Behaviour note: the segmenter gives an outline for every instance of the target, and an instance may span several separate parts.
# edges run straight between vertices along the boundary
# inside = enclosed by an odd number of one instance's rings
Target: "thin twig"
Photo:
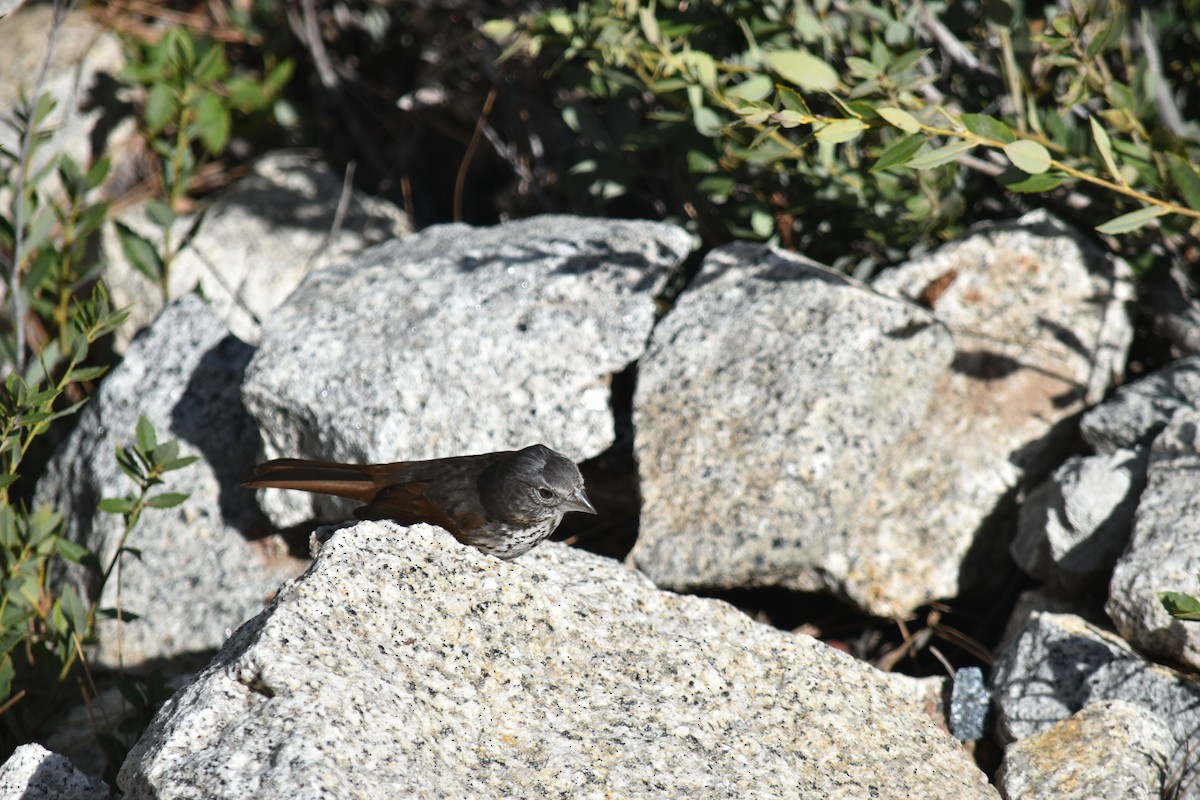
[[[333,242],[340,234],[353,192],[353,179],[356,169],[356,162],[352,161],[347,164],[344,176],[343,185],[335,211],[335,215],[329,229],[321,242],[310,255],[306,263],[306,267],[311,267],[318,257],[329,248]]]
[[[930,35],[938,44],[945,55],[953,61],[961,64],[968,69],[994,79],[1001,78],[999,71],[991,65],[981,62],[923,3],[919,5],[922,23]]]
[[[498,94],[498,86],[494,85],[487,96],[471,139],[465,152],[456,177],[454,194],[453,217],[454,221],[462,222],[462,199],[467,171],[476,151],[489,115]]]
[[[1146,58],[1146,69],[1152,79],[1153,95],[1156,107],[1163,125],[1179,138],[1194,138],[1189,132],[1171,95],[1170,88],[1162,69],[1161,58],[1153,29],[1153,25],[1150,15],[1143,9],[1140,22],[1137,26],[1139,40]]]
[[[325,88],[332,89],[337,86],[338,80],[325,48],[317,26],[317,14],[313,0],[301,0],[305,38],[316,67],[319,79]]]

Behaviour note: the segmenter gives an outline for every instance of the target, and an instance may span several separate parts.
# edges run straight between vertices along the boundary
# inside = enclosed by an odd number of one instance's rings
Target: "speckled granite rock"
[[[1103,591],[1118,557],[1129,541],[1138,502],[1145,485],[1149,448],[1144,446],[1137,449],[1118,449],[1106,454],[1070,458],[1028,496],[1020,509],[1017,535],[1011,547],[1011,555],[1026,573],[1059,590],[1076,593]]]
[[[210,667],[169,701],[125,762],[120,778],[127,800],[268,797],[487,797],[858,798],[862,797],[993,798],[997,795],[960,746],[876,670],[809,638],[763,627],[721,602],[659,592],[642,577],[610,560],[551,543],[514,562],[501,562],[457,544],[440,529],[363,523],[333,534],[307,574],[281,591],[271,608],[236,632]]]
[[[1042,476],[1061,460],[1065,426],[1061,424],[1103,396],[1114,375],[1121,375],[1133,330],[1127,306],[1133,294],[1127,267],[1054,218],[1037,211],[1014,222],[979,227],[971,236],[881,275],[872,285],[885,293],[926,301],[955,336],[955,358],[929,405],[930,413],[898,451],[892,469],[873,496],[862,530],[884,541],[936,542],[922,599],[953,595],[972,586],[980,589],[1003,575],[1016,512],[1015,495],[1031,476]],[[883,581],[895,574],[890,563],[877,564]]]
[[[1166,796],[1167,759],[1172,737],[1162,720],[1145,708],[1120,701],[1101,701],[1085,707],[1074,715],[1009,747],[996,780],[1003,796],[1009,800],[1158,800]]]
[[[300,152],[274,152],[256,161],[251,170],[207,205],[199,232],[173,262],[168,289],[172,299],[201,288],[217,317],[245,342],[257,343],[261,326],[309,272],[340,262],[365,248],[407,234],[412,228],[401,210],[387,202],[351,189],[345,199],[345,212],[336,231],[334,225],[344,189],[343,177],[323,162]],[[132,323],[119,332],[133,331],[152,320],[163,304],[159,288],[127,263],[112,225],[104,231],[108,265],[104,276],[117,306],[131,307]],[[141,206],[123,213],[120,220],[154,242],[161,240],[161,229],[150,222]],[[196,222],[195,213],[181,217],[172,228],[173,241],[179,242]]]
[[[191,497],[177,508],[144,512],[127,545],[141,551],[141,558],[124,557],[121,572],[121,606],[143,617],[123,624],[124,665],[219,647],[229,632],[258,611],[279,583],[303,569],[276,539],[248,540],[246,536],[264,527],[251,493],[239,486],[258,449],[253,423],[239,400],[239,383],[252,348],[229,334],[199,298],[191,294],[172,304],[130,347],[123,362],[109,374],[82,413],[78,425],[56,453],[38,485],[35,500],[58,509],[66,518],[68,536],[98,552],[106,565],[124,532],[121,517],[96,510],[101,497],[124,497],[134,486],[117,465],[113,447],[132,445],[139,414],[148,416],[161,440],[178,439],[182,455],[201,455],[201,460],[184,469],[168,473],[166,490],[190,493]],[[116,622],[103,620],[97,626],[99,641],[92,662],[104,665],[118,664]],[[74,571],[70,578],[86,599],[92,591],[90,577]],[[100,607],[116,607],[116,580],[107,585]]]
[[[1183,797],[1200,798],[1199,774],[1194,755],[1196,730],[1200,729],[1200,685],[1186,675],[1150,661],[1135,653],[1126,641],[1071,614],[1058,614],[1034,611],[1001,651],[992,675],[993,697],[997,713],[997,732],[1003,742],[1021,740],[1044,731],[1093,703],[1109,700],[1121,700],[1151,709],[1166,725],[1173,739],[1167,743],[1170,774],[1180,776],[1192,787]]]
[[[880,295],[799,257],[764,247],[740,244],[712,251],[694,283],[655,329],[649,350],[641,360],[635,400],[636,452],[644,502],[639,538],[629,560],[661,586],[676,589],[780,584],[802,589],[843,592],[867,607],[905,605],[927,597],[931,560],[944,560],[950,544],[935,536],[924,542],[902,538],[881,551],[877,540],[853,536],[853,523],[872,487],[889,468],[898,445],[917,425],[952,354],[951,336],[921,308]],[[891,569],[909,579],[902,588],[880,588],[871,565],[891,558]]]
[[[77,769],[66,757],[50,751],[37,743],[19,746],[0,767],[0,800],[116,800],[119,796],[101,781],[91,778]]]
[[[654,294],[691,249],[690,236],[680,228],[661,223],[544,216],[487,228],[447,224],[368,250],[346,264],[312,274],[265,325],[260,349],[248,368],[243,397],[262,429],[266,454],[365,462],[419,459],[516,448],[540,441],[576,459],[597,454],[613,442],[613,420],[609,405],[609,376],[640,356],[654,319]],[[263,492],[263,508],[277,525],[297,524],[316,515],[336,518],[346,508],[322,499],[271,490]]]
[[[1110,453],[1119,448],[1133,448],[1140,445],[1148,445],[1166,425],[1178,409],[1200,407],[1200,356],[1191,356],[1118,389],[1110,399],[1085,414],[1080,421],[1081,432],[1086,441],[1100,454]]]
[[[1200,570],[1200,494],[1196,477],[1200,472],[1200,409],[1184,408],[1176,411],[1152,444],[1148,470],[1148,482],[1137,509],[1133,536],[1113,571],[1106,610],[1121,634],[1141,650],[1166,660],[1200,668],[1200,625],[1173,619],[1162,607],[1157,592],[1168,590],[1198,594],[1197,574]]]
[[[843,279],[819,279],[800,259],[745,246],[714,250],[699,277],[656,329],[640,368],[635,402],[636,444],[645,503],[639,539],[630,559],[662,586],[677,589],[774,585],[839,593],[873,614],[902,616],[934,598],[951,596],[1002,577],[1017,492],[1027,475],[1048,472],[1060,455],[1062,423],[1102,394],[1113,374],[1120,374],[1132,331],[1127,311],[1128,269],[1049,216],[1034,214],[1005,225],[994,225],[880,277],[872,286],[886,295],[928,302],[935,313],[876,294]]]

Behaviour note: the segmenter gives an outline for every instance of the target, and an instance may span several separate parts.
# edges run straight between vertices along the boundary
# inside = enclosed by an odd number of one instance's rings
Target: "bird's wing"
[[[437,470],[427,471],[424,462],[411,462],[398,470],[389,470],[385,477],[376,481],[383,484],[367,505],[354,511],[358,519],[390,519],[406,524],[423,522],[440,526],[458,537],[487,523],[487,518],[479,498],[478,476],[487,461],[479,457],[465,457],[461,459],[445,459]]]

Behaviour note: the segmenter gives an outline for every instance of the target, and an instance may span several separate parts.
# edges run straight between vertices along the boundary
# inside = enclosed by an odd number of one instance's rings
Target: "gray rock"
[[[1136,450],[1121,449],[1102,455],[1070,458],[1031,494],[1021,506],[1017,534],[1010,551],[1013,558],[1026,573],[1057,589],[1072,592],[1094,590],[1107,584],[1117,558],[1129,540],[1139,497],[1145,485],[1149,448],[1142,447]]]
[[[77,427],[59,449],[37,487],[36,502],[49,504],[66,515],[68,536],[98,553],[103,564],[109,563],[124,531],[121,516],[96,511],[100,498],[125,496],[134,486],[115,463],[114,446],[132,446],[139,414],[148,416],[161,440],[178,439],[182,455],[201,455],[202,460],[182,470],[166,474],[166,490],[189,492],[191,498],[174,509],[146,511],[127,544],[141,551],[141,559],[125,556],[120,571],[120,607],[145,616],[125,623],[119,637],[114,621],[98,623],[99,643],[94,663],[117,665],[120,638],[124,665],[218,647],[233,628],[258,611],[278,583],[301,570],[276,539],[247,540],[247,536],[263,526],[251,493],[238,486],[252,464],[257,446],[254,426],[239,399],[239,382],[252,348],[227,333],[200,299],[192,294],[170,305],[154,325],[132,343],[123,362],[104,379],[96,395],[82,413]],[[117,607],[117,580],[106,585],[100,607]],[[85,599],[92,593],[88,576],[73,574],[72,579]]]
[[[630,559],[663,587],[679,589],[773,585],[839,593],[874,615],[903,616],[925,602],[1002,578],[1017,494],[1026,476],[1045,474],[1059,458],[1065,422],[1121,372],[1132,329],[1127,315],[1128,269],[1046,214],[1034,214],[1008,225],[993,226],[882,276],[873,286],[886,294],[932,302],[935,320],[907,303],[894,303],[843,280],[811,278],[818,270],[796,258],[740,246],[713,252],[696,282],[657,328],[640,368],[635,402],[636,448],[645,503],[639,537]],[[956,353],[948,359],[945,327],[953,332]]]
[[[1014,396],[1025,391],[1029,416],[1051,401],[1058,410],[1050,420],[1064,419],[1071,411],[1099,401],[1110,387],[1113,376],[1122,374],[1133,331],[1128,309],[1134,295],[1129,267],[1047,212],[1034,211],[1013,222],[981,224],[971,236],[881,275],[871,284],[879,291],[927,303],[956,336],[955,385],[959,391],[983,385],[999,395],[974,411],[1019,412]],[[1012,418],[1026,425],[1025,417]],[[959,402],[973,398],[964,394]]]
[[[119,779],[128,800],[245,797],[731,797],[862,797],[981,798],[997,796],[962,748],[876,670],[810,638],[769,629],[721,602],[657,591],[642,576],[611,561],[552,542],[515,562],[502,562],[455,543],[447,533],[425,525],[406,529],[385,523],[364,523],[334,533],[307,574],[284,589],[267,611],[238,631],[209,668],[168,702],[124,764]]]
[[[1164,782],[1172,736],[1160,718],[1141,706],[1115,700],[1093,703],[1067,719],[1008,747],[997,778],[997,784],[1007,800],[1156,800],[1168,796]]]
[[[936,317],[954,332],[956,355],[929,406],[930,413],[896,453],[889,473],[865,507],[859,534],[928,552],[929,572],[919,591],[908,590],[911,602],[880,608],[894,614],[910,610],[913,601],[953,595],[968,587],[980,589],[1002,576],[1015,515],[1015,495],[1030,476],[1044,475],[1060,460],[1069,418],[1102,395],[1113,375],[1121,374],[1132,330],[1125,302],[1132,293],[1125,263],[1114,259],[1053,218],[1037,212],[1010,224],[985,226],[970,237],[882,275],[872,285],[885,293],[931,301]],[[917,571],[895,571],[887,561],[880,561],[881,580],[918,580]]]
[[[997,731],[1003,742],[1012,742],[1038,734],[1095,702],[1120,699],[1152,710],[1164,721],[1171,733],[1169,773],[1192,787],[1200,777],[1194,755],[1195,730],[1200,729],[1200,685],[1183,674],[1147,660],[1135,653],[1124,640],[1073,615],[1033,612],[1013,640],[1001,652],[992,676],[993,697],[997,710]],[[1184,797],[1200,797],[1194,787]]]
[[[638,539],[629,560],[661,586],[674,589],[780,584],[802,589],[843,592],[870,607],[907,602],[877,588],[871,565],[881,557],[903,560],[896,568],[927,570],[922,549],[913,552],[900,543],[885,557],[869,542],[856,541],[847,529],[869,491],[892,462],[894,449],[918,422],[951,355],[951,338],[921,308],[881,296],[812,262],[770,248],[741,244],[717,249],[708,256],[695,282],[655,329],[649,349],[640,362],[634,405],[637,460],[644,502]]]
[[[547,216],[486,228],[447,224],[368,250],[348,263],[312,274],[265,325],[260,348],[248,369],[243,397],[261,427],[267,455],[375,462],[428,458],[517,448],[540,441],[576,459],[598,453],[613,442],[613,420],[609,405],[609,377],[640,355],[654,319],[654,295],[690,249],[690,236],[682,229],[661,223]],[[344,514],[344,507],[294,493],[263,492],[263,508],[279,526]]]
[[[78,770],[66,757],[50,751],[37,743],[20,745],[0,767],[0,800],[115,800],[120,796],[103,782],[92,778]]]
[[[1109,400],[1086,413],[1081,420],[1080,427],[1084,438],[1098,453],[1110,453],[1120,448],[1132,448],[1150,443],[1166,425],[1175,412],[1181,408],[1192,408],[1200,406],[1200,355],[1179,360],[1168,367],[1118,389]]]
[[[974,666],[958,668],[954,677],[948,717],[950,732],[960,741],[975,741],[983,737],[985,732],[985,723],[990,705],[990,696],[984,683],[982,669]]]
[[[24,4],[26,0],[0,0],[0,17],[5,17],[20,9]]]
[[[119,106],[110,82],[101,79],[120,70],[126,64],[118,36],[101,28],[90,15],[81,10],[69,14],[61,28],[43,89],[56,101],[56,107],[39,128],[49,137],[36,152],[31,171],[40,169],[60,154],[68,155],[85,170],[96,157],[107,156],[114,160],[113,174],[131,172],[137,154],[131,145],[136,137],[136,127],[132,116],[117,120],[113,114]],[[13,13],[0,20],[0,40],[5,43],[4,59],[0,59],[0,109],[6,118],[18,105],[22,91],[31,98],[48,48],[53,16],[51,4],[36,4],[24,9],[10,8]],[[12,154],[21,148],[15,132],[7,125],[0,125],[0,149]],[[58,185],[56,173],[49,176],[45,188],[53,190]],[[5,199],[2,206],[7,210],[9,201]]]
[[[352,190],[343,198],[343,179],[324,163],[300,152],[274,152],[257,161],[251,171],[221,194],[204,211],[198,233],[171,265],[169,297],[176,298],[200,288],[218,318],[245,342],[257,343],[261,325],[310,272],[339,262],[369,246],[408,234],[410,225],[402,212],[391,204]],[[105,277],[117,305],[132,307],[132,323],[122,330],[135,330],[149,323],[163,306],[160,288],[130,266],[123,254],[113,226],[107,226],[105,238],[108,266]],[[147,238],[162,243],[162,230],[150,222],[142,206],[122,214],[122,221]],[[174,243],[180,242],[196,221],[196,213],[182,216],[171,229]],[[341,201],[345,202],[344,216],[334,236],[334,221]]]
[[[1140,503],[1132,540],[1113,571],[1106,610],[1118,630],[1125,638],[1144,651],[1167,660],[1187,664],[1194,669],[1200,667],[1200,624],[1173,619],[1162,606],[1157,593],[1166,590],[1200,594],[1197,574],[1200,570],[1200,495],[1197,491],[1197,475],[1200,470],[1200,410],[1188,408],[1177,410],[1151,447],[1148,482]]]

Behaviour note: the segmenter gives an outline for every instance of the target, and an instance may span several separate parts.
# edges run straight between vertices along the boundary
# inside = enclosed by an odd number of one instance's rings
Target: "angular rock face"
[[[260,796],[583,797],[864,797],[981,798],[997,796],[963,750],[884,674],[808,638],[762,627],[724,603],[658,592],[645,579],[613,562],[556,544],[545,545],[516,562],[501,562],[459,545],[439,529],[364,523],[334,534],[307,574],[284,589],[270,608],[235,634],[215,662],[169,702],[127,760],[119,778],[129,800]]]
[[[490,228],[447,225],[369,250],[344,265],[312,274],[266,324],[260,348],[248,369],[243,393],[249,409],[262,428],[267,454],[351,461],[396,461],[512,449],[540,442],[575,458],[597,454],[614,440],[608,378],[640,355],[654,319],[654,295],[692,247],[689,235],[680,228],[660,223],[541,217]],[[322,512],[335,517],[343,506],[267,491],[263,507],[277,525],[295,524]]]
[[[785,584],[811,590],[845,588],[868,554],[847,539],[847,527],[899,442],[922,418],[940,373],[948,366],[952,354],[950,335],[918,307],[878,295],[810,262],[762,247],[736,244],[711,253],[697,279],[655,331],[649,351],[641,361],[635,403],[636,448],[644,502],[639,539],[629,559],[661,586],[676,588]]]
[[[1022,740],[1043,732],[1092,704],[1118,699],[1152,710],[1168,728],[1172,738],[1163,744],[1171,759],[1168,773],[1191,788],[1181,796],[1195,798],[1198,773],[1194,756],[1194,735],[1200,724],[1200,686],[1182,673],[1144,659],[1116,635],[1103,630],[1074,615],[1035,611],[1027,618],[1000,653],[992,676],[993,696],[997,712],[997,732],[1003,742]]]
[[[238,485],[252,464],[257,445],[254,427],[239,399],[240,378],[251,353],[251,348],[228,333],[197,296],[190,295],[169,306],[152,327],[132,343],[123,362],[110,373],[81,415],[78,426],[60,448],[37,486],[36,504],[49,504],[66,516],[68,537],[89,546],[107,565],[124,531],[121,516],[98,512],[97,503],[102,497],[124,497],[134,486],[114,459],[114,447],[133,445],[139,414],[148,416],[161,440],[178,439],[182,455],[200,455],[202,460],[166,476],[168,490],[190,493],[190,498],[177,508],[146,511],[126,544],[141,551],[141,557],[124,556],[120,572],[120,606],[142,617],[124,623],[119,637],[114,621],[98,622],[99,644],[93,660],[101,665],[131,664],[219,647],[229,631],[257,612],[279,583],[302,569],[273,540],[251,541],[246,537],[262,526],[252,493]],[[101,608],[117,607],[117,580],[106,585]],[[90,599],[90,576],[72,574],[81,596]]]
[[[1118,389],[1109,400],[1089,411],[1081,418],[1080,426],[1083,437],[1098,453],[1107,454],[1121,448],[1133,448],[1151,443],[1179,409],[1195,408],[1200,402],[1200,356],[1192,356]]]
[[[118,800],[118,795],[102,782],[79,771],[65,756],[49,751],[37,743],[19,746],[0,768],[0,800]]]
[[[1102,701],[1086,707],[1073,716],[1008,748],[997,782],[1006,798],[1059,798],[1063,800],[1158,800],[1166,791],[1167,765],[1171,734],[1159,718],[1143,707],[1121,701]]]
[[[200,288],[218,318],[245,342],[256,343],[263,324],[309,272],[338,263],[367,247],[407,234],[411,227],[403,213],[390,203],[351,191],[343,198],[343,179],[329,165],[298,152],[273,153],[257,161],[250,171],[204,208],[198,232],[172,262],[168,292],[173,299]],[[122,329],[132,331],[150,322],[163,304],[161,290],[126,261],[114,229],[105,231],[108,266],[105,277],[117,305],[131,308],[132,324]],[[140,206],[121,216],[121,221],[157,244],[162,238],[162,229],[150,221]],[[180,217],[171,230],[174,243],[183,240],[197,222],[197,213]],[[117,342],[123,348],[128,340]]]
[[[740,245],[713,252],[700,275],[656,330],[641,369],[635,402],[636,444],[645,503],[640,537],[630,559],[662,586],[679,589],[773,584],[838,592],[875,615],[905,615],[924,602],[978,586],[1001,572],[1015,495],[1023,481],[1051,469],[1059,441],[1054,427],[1100,394],[1121,368],[1131,332],[1125,307],[1126,269],[1042,214],[1008,226],[996,226],[883,276],[874,288],[932,306],[934,314],[872,292],[790,256]]]
[[[1145,485],[1149,450],[1143,447],[1135,450],[1121,448],[1107,454],[1069,459],[1027,497],[1021,508],[1017,535],[1011,548],[1012,556],[1025,572],[1053,588],[1072,593],[1087,592],[1107,583],[1115,562],[1129,540],[1135,510]]]
[[[1200,625],[1171,618],[1157,597],[1160,591],[1178,591],[1194,595],[1200,593],[1196,578],[1200,570],[1200,495],[1197,491],[1197,476],[1200,471],[1200,410],[1188,408],[1177,410],[1151,446],[1147,485],[1139,502],[1133,536],[1113,571],[1106,610],[1117,628],[1126,639],[1143,650],[1167,661],[1183,663],[1200,669]]]

